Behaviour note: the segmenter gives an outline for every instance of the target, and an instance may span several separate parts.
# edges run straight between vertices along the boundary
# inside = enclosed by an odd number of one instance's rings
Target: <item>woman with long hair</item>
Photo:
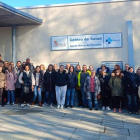
[[[50,95],[51,99],[50,106],[52,107],[54,103],[55,95],[55,80],[54,82],[55,77],[55,73],[53,67],[53,66],[51,63],[48,67],[48,68],[45,73],[44,76],[44,83],[45,91],[45,95],[43,103],[43,107],[44,106],[48,105],[49,101],[48,100]]]
[[[123,112],[122,111],[121,109],[122,107],[122,103],[124,95],[123,90],[123,76],[121,75],[121,71],[120,69],[116,69],[114,74],[116,75],[112,76],[110,80],[109,81],[109,86],[111,89],[112,98],[113,106],[114,110],[113,111],[115,114],[117,110],[115,109],[119,109],[119,113]]]
[[[23,72],[22,71],[19,77],[19,82],[21,83],[22,93],[23,95],[21,101],[21,106],[23,109],[24,105],[24,101],[26,101],[26,105],[29,106],[29,100],[32,92],[34,91],[35,81],[33,73],[30,71],[29,65],[25,65]]]
[[[43,83],[43,74],[40,69],[40,66],[36,66],[36,68],[34,74],[35,81],[34,92],[33,100],[32,104],[33,106],[35,102],[38,95],[38,98],[39,106],[42,107],[42,103],[41,102],[42,98],[41,94]]]
[[[12,105],[15,106],[15,84],[17,80],[17,75],[16,74],[12,69],[12,65],[9,65],[7,70],[5,72],[6,80],[6,84],[7,98],[7,105],[11,104],[10,103],[10,99],[11,97]]]

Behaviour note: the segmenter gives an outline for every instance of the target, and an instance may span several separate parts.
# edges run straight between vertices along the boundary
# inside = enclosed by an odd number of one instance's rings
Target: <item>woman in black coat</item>
[[[45,97],[43,102],[43,106],[46,106],[48,103],[49,95],[51,98],[51,102],[50,107],[51,105],[51,108],[54,103],[55,94],[54,96],[55,90],[55,84],[54,80],[55,76],[55,73],[53,69],[53,65],[51,63],[48,67],[48,68],[45,73],[44,76],[44,81],[45,93]]]
[[[101,94],[100,92],[102,99],[102,110],[105,110],[106,107],[106,110],[110,110],[109,104],[110,94],[110,89],[108,84],[109,80],[109,76],[107,76],[105,71],[101,71],[99,77],[101,88]]]

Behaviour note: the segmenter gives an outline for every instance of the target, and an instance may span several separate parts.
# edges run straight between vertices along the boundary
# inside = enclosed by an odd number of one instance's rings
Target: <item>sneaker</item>
[[[53,107],[53,104],[51,102],[50,107]]]
[[[24,104],[21,104],[21,107],[24,108]]]
[[[27,103],[26,106],[30,107],[29,106],[31,105]]]
[[[57,109],[60,109],[60,105],[57,105]]]
[[[111,110],[109,106],[108,107],[107,105],[106,110]]]
[[[12,103],[13,106],[16,106],[14,105],[16,104]]]
[[[7,106],[8,105],[11,103],[7,102]]]
[[[132,114],[132,112],[129,112],[129,114]]]
[[[97,110],[99,109],[95,108],[96,111],[99,111]]]
[[[89,110],[92,110],[92,108],[89,108]]]
[[[63,109],[63,105],[61,105],[61,109]]]
[[[103,112],[105,110],[105,106],[103,106],[102,108]]]

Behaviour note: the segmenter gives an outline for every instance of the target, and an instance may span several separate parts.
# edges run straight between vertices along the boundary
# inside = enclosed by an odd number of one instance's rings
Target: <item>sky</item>
[[[74,3],[84,2],[99,1],[103,1],[101,0],[0,0],[0,2],[2,2],[9,5],[13,7],[21,7],[32,6],[47,5],[59,4]]]

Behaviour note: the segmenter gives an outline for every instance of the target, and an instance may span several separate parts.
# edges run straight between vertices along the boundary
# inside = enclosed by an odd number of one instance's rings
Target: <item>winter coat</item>
[[[134,78],[132,81],[131,75],[129,72],[126,77],[125,75],[124,82],[126,92],[127,90],[129,94],[133,94],[138,95],[138,87],[140,83],[139,81],[139,77],[135,72],[134,77]]]
[[[22,92],[23,93],[31,93],[31,86],[33,85],[34,87],[35,83],[35,79],[33,73],[30,71],[25,71],[24,69],[23,73],[22,71],[19,77],[19,81],[22,85],[21,84]]]
[[[4,88],[6,84],[6,78],[5,74],[1,72],[0,75],[0,88]]]
[[[7,70],[5,71],[6,81],[6,89],[4,90],[11,90],[11,91],[15,90],[15,84],[17,80],[17,76],[15,72],[10,72]]]
[[[78,84],[79,88],[80,86],[84,87],[85,79],[86,81],[87,76],[90,76],[91,74],[91,72],[90,71],[86,71],[86,73],[85,73],[82,71],[80,71],[78,75]]]
[[[64,86],[68,84],[68,79],[69,81],[68,77],[68,73],[67,75],[64,69],[62,73],[60,73],[60,70],[57,71],[59,72],[55,72],[55,79],[54,79],[56,87],[57,86],[61,86],[59,87]]]
[[[78,79],[78,75],[81,70],[75,70],[75,73],[77,76]],[[80,90],[80,88],[78,84],[78,83],[77,81],[76,90]]]
[[[123,97],[124,96],[123,89],[123,76],[121,79],[118,77],[116,77],[116,78],[112,76],[109,81],[109,86],[111,89],[111,95],[114,96],[118,96]]]
[[[89,99],[90,99],[90,82],[91,76],[88,76],[85,81],[84,84],[84,92],[86,92],[86,98]],[[95,99],[97,99],[97,95],[100,94],[101,89],[100,86],[100,82],[97,76],[94,77],[95,89]]]
[[[55,80],[54,82],[55,78],[55,72],[53,72],[50,74],[47,70],[44,75],[44,83],[45,91],[55,91]]]
[[[104,76],[106,77],[101,76],[99,77],[101,88],[101,96],[104,97],[109,97],[110,95],[110,88],[108,84],[109,80],[109,76]]]
[[[44,73],[40,72],[39,77],[38,87],[41,88],[43,85],[44,77],[43,79],[43,74]],[[35,83],[36,86],[36,73],[34,73]]]
[[[21,88],[21,84],[20,84],[18,79],[21,72],[21,67],[18,68],[17,65],[14,69],[14,73],[15,72],[17,76],[17,80],[15,86],[15,88]]]
[[[74,73],[70,74],[69,72],[68,75],[69,78],[68,83],[68,88],[75,88],[78,82],[78,79],[76,74]]]

